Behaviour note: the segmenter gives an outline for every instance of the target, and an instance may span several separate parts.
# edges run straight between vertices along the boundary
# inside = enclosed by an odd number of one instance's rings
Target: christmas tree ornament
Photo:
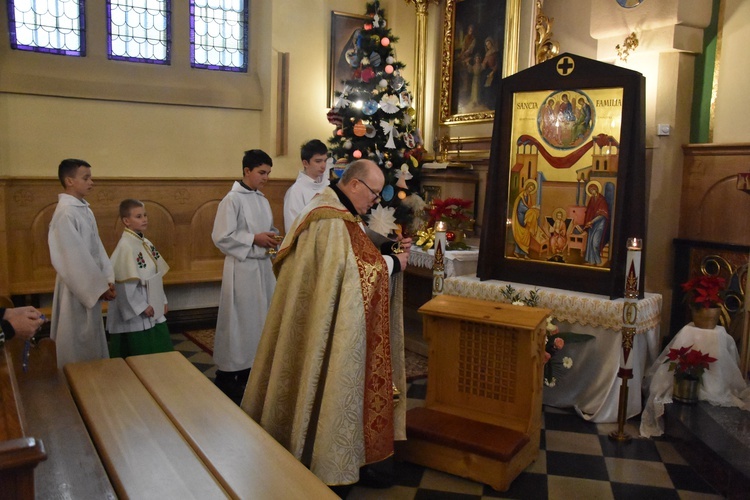
[[[355,124],[353,128],[353,132],[355,136],[360,137],[364,136],[366,132],[366,128],[362,121],[360,121]]]
[[[382,18],[377,14],[376,13],[373,17],[373,25],[376,27],[383,27],[381,24],[381,22]]]
[[[368,228],[384,236],[395,231],[400,228],[395,221],[395,207],[384,207],[379,205],[373,208],[368,217],[367,224]]]
[[[352,154],[352,156],[356,159],[360,159],[362,155],[361,151],[358,150],[354,150]]]
[[[388,47],[386,46],[390,45],[390,39],[387,37],[382,37],[380,40],[380,42],[383,47]]]
[[[373,51],[370,55],[369,57],[369,61],[371,65],[375,67],[379,67],[381,63],[381,57],[379,53]]]
[[[342,136],[343,134],[343,130],[340,128],[339,127],[336,131],[336,135],[338,136]]]
[[[387,56],[385,61],[387,65],[388,64],[392,64],[395,62],[395,58],[394,57],[389,55],[390,56]]]
[[[373,43],[376,44],[376,45],[380,43],[380,37],[377,35],[373,35],[370,37]]]
[[[393,199],[394,191],[393,186],[387,183],[381,191],[381,195],[384,201],[388,202],[392,200]]]
[[[367,67],[361,71],[361,80],[366,83],[369,83],[370,80],[375,77],[375,72],[372,67]]]
[[[378,87],[382,88],[386,88],[388,84],[387,80],[385,79],[381,79],[378,84]]]
[[[333,109],[331,109],[327,114],[327,118],[330,124],[340,127],[343,125],[343,119],[342,115],[341,115]]]
[[[365,136],[369,138],[374,138],[377,134],[377,130],[372,124],[368,124],[367,123],[366,128]]]
[[[399,100],[397,96],[391,94],[387,94],[381,99],[380,103],[380,107],[384,112],[389,114],[393,114],[399,111]]]
[[[394,127],[392,122],[381,120],[380,125],[384,132],[388,137],[385,147],[389,149],[396,149],[394,138]]]
[[[379,106],[376,100],[371,99],[364,103],[362,107],[362,111],[365,115],[370,116],[376,113],[379,107]]]
[[[411,106],[412,102],[411,94],[408,92],[404,91],[399,94],[400,106],[400,107],[405,108]]]
[[[365,23],[364,25],[364,29],[369,31],[370,30],[373,28],[373,24],[371,23]]]
[[[392,74],[394,70],[393,66],[391,65],[386,65],[384,69],[387,74]]]
[[[389,160],[384,163],[386,164],[384,164],[387,169],[391,169],[393,167],[393,163]]]
[[[370,65],[370,59],[367,57],[363,57],[361,61],[361,64],[364,66]]]
[[[396,91],[397,91],[401,90],[404,86],[405,84],[405,80],[400,74],[396,73],[390,82],[390,86]]]
[[[406,199],[407,195],[407,191],[405,190],[400,190],[397,195],[400,200],[402,200]]]
[[[346,149],[351,149],[352,147],[352,142],[347,140],[347,141],[344,142],[343,147]]]
[[[396,173],[396,177],[400,180],[397,184],[398,187],[407,188],[405,181],[410,180],[414,177],[410,172],[409,167],[405,162]]]
[[[409,148],[413,148],[416,146],[416,142],[414,137],[412,133],[410,132],[405,134],[404,134],[403,138],[404,142],[408,149]],[[356,135],[356,130],[355,133]]]

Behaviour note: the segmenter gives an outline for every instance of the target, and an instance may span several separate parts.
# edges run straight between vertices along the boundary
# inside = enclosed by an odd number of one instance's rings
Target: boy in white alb
[[[115,285],[117,297],[110,305],[107,320],[107,329],[110,333],[109,348],[111,357],[125,357],[135,355],[173,351],[165,316],[168,309],[163,289],[163,276],[168,272],[169,267],[155,247],[143,234],[148,226],[148,217],[143,202],[133,199],[127,199],[120,202],[119,215],[125,227],[121,238],[111,257],[115,275]]]
[[[322,141],[315,139],[304,144],[301,148],[301,157],[303,169],[299,174],[295,182],[287,191],[284,198],[284,214],[285,234],[289,231],[296,217],[311,200],[316,195],[324,190],[329,184],[327,163],[328,151],[327,147]]]
[[[56,344],[57,362],[59,369],[72,362],[108,358],[108,352],[100,300],[108,301],[115,298],[114,275],[112,266],[100,239],[94,215],[84,198],[93,188],[90,165],[85,160],[67,159],[61,162],[58,168],[58,177],[64,189],[64,193],[59,194],[57,206],[50,224],[48,238],[51,261],[57,273],[52,307],[51,338]]]
[[[270,204],[261,191],[267,182],[272,166],[272,159],[262,150],[250,150],[245,152],[242,162],[243,179],[234,183],[230,191],[219,204],[212,233],[213,242],[225,256],[214,346],[213,358],[217,367],[215,384],[239,405],[252,366],[276,281],[272,270],[270,249],[276,249],[278,232],[274,225]]]

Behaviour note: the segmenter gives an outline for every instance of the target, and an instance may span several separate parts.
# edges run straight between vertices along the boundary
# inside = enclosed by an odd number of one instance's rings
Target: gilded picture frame
[[[441,85],[439,109],[440,124],[454,124],[489,121],[494,117],[495,101],[499,80],[516,72],[518,65],[518,52],[520,0],[446,0],[444,12],[444,37],[441,56]]]
[[[351,79],[354,68],[347,59],[347,51],[353,47],[357,31],[363,28],[364,21],[368,19],[368,16],[331,11],[331,28],[329,62],[328,89],[328,108],[334,105],[336,91],[341,92],[344,88],[344,81]]]

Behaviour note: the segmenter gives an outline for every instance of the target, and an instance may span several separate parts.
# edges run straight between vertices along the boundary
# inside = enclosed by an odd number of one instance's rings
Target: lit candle
[[[447,223],[444,221],[437,221],[435,224],[435,239],[434,248],[436,252],[439,244],[442,252],[445,253],[446,251],[447,239],[446,235],[447,227]]]
[[[641,265],[642,243],[642,239],[638,238],[627,238],[627,245],[626,271],[625,290],[625,296],[631,296],[637,299],[640,289],[640,273]]]

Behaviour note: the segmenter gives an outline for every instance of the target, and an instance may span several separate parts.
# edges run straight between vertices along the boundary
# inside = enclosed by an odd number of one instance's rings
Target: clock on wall
[[[634,8],[640,5],[644,0],[616,0],[616,1],[621,7],[626,8]]]

